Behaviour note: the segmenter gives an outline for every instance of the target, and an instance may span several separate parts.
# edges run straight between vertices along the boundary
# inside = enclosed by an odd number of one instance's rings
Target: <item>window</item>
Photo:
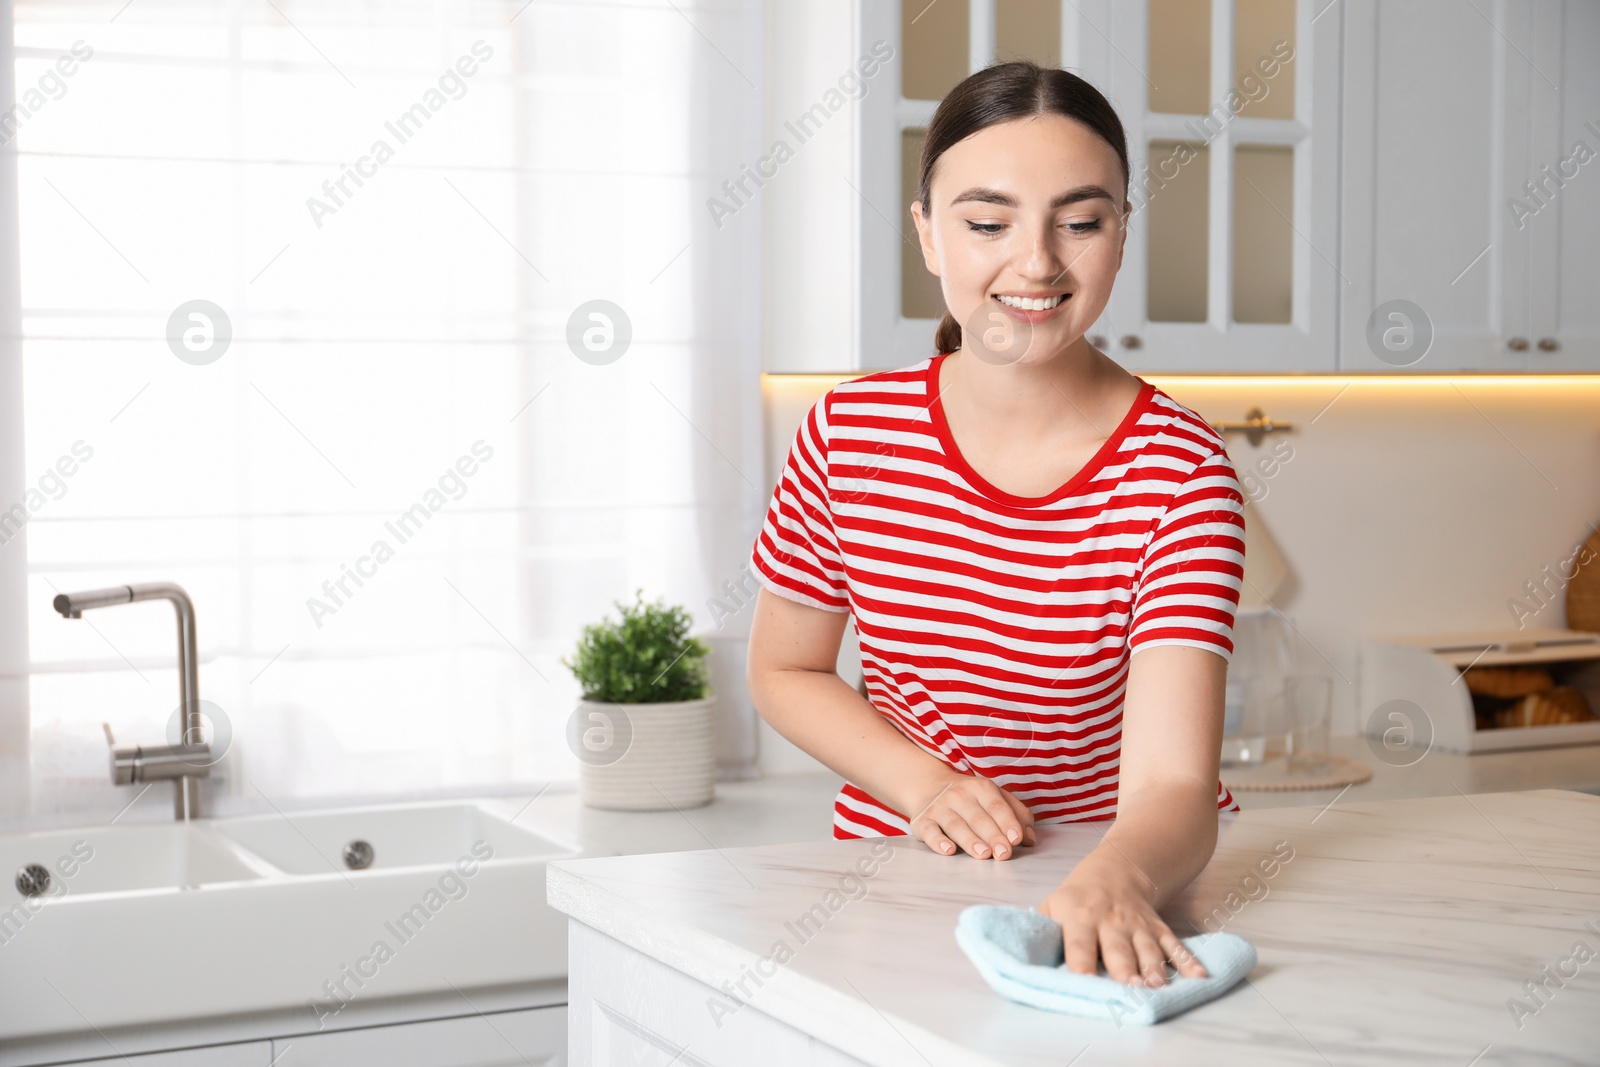
[[[249,806],[318,797],[501,791],[576,774],[564,737],[579,691],[564,665],[581,629],[641,588],[715,622],[706,603],[739,572],[760,516],[759,354],[754,321],[737,310],[759,304],[756,212],[717,218],[708,202],[760,149],[760,82],[738,66],[760,50],[759,8],[488,2],[388,5],[142,1],[132,6],[18,2],[15,17],[25,457],[2,455],[37,490],[22,538],[0,523],[0,567],[26,567],[31,675],[28,730],[34,810],[116,810],[134,795],[109,785],[101,721],[123,741],[158,740],[179,703],[170,606],[138,603],[63,621],[49,606],[56,592],[163,579],[184,584],[197,605],[202,697],[222,709],[218,735],[229,747],[213,802]],[[632,332],[621,359],[581,358],[584,335]],[[165,786],[142,803],[166,810]]]

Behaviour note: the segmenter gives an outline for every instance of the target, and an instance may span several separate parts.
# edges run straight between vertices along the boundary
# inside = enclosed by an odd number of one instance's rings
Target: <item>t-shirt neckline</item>
[[[938,378],[940,364],[948,353],[939,353],[930,358],[925,374],[925,387],[928,400],[927,408],[933,429],[951,465],[980,492],[998,501],[1012,506],[1033,507],[1055,502],[1071,494],[1096,475],[1117,451],[1153,398],[1155,391],[1153,384],[1140,378],[1141,388],[1135,400],[1114,431],[1080,470],[1059,487],[1041,496],[1029,497],[1009,493],[995,487],[973,469],[959,450],[950,431],[939,395]]]

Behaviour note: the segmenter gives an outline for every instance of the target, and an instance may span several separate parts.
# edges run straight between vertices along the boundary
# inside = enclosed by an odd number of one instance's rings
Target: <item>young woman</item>
[[[1096,350],[1083,336],[1105,307],[1121,260],[1128,220],[1129,169],[1123,127],[1104,96],[1072,73],[1017,61],[970,75],[943,100],[928,128],[913,214],[927,268],[939,277],[947,309],[930,359],[837,384],[810,409],[795,439],[750,560],[761,579],[747,673],[756,707],[779,732],[848,780],[835,801],[835,838],[912,834],[938,853],[1004,860],[1035,841],[1034,824],[1115,819],[1099,843],[1037,908],[1063,924],[1066,966],[1133,984],[1163,985],[1169,958],[1183,976],[1206,973],[1157,913],[1203,869],[1216,847],[1217,810],[1239,810],[1218,777],[1225,674],[1243,569],[1243,495],[1220,438],[1196,415]],[[867,700],[834,672],[847,614],[856,620]]]

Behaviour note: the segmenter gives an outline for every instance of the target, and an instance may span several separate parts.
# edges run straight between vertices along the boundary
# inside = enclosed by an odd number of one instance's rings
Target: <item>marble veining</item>
[[[900,1065],[1291,1064],[1600,1064],[1600,797],[1563,789],[1221,812],[1218,850],[1205,870],[1163,914],[1179,935],[1224,928],[1253,942],[1260,960],[1248,978],[1224,996],[1151,1028],[1048,1013],[1003,999],[987,987],[953,940],[956,916],[968,903],[1036,904],[1099,839],[1104,827],[1059,824],[1039,827],[1039,845],[1004,863],[940,856],[907,838],[831,841],[559,861],[548,868],[548,901],[566,914],[721,991],[707,1003],[708,1017],[746,1003],[870,1064]],[[882,855],[868,877],[853,865]]]

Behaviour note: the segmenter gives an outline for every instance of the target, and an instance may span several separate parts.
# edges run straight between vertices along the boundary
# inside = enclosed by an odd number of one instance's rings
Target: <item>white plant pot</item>
[[[651,811],[702,806],[712,801],[714,792],[713,695],[702,699],[676,702],[632,704],[585,701],[579,707],[580,799],[586,807],[613,810]]]

